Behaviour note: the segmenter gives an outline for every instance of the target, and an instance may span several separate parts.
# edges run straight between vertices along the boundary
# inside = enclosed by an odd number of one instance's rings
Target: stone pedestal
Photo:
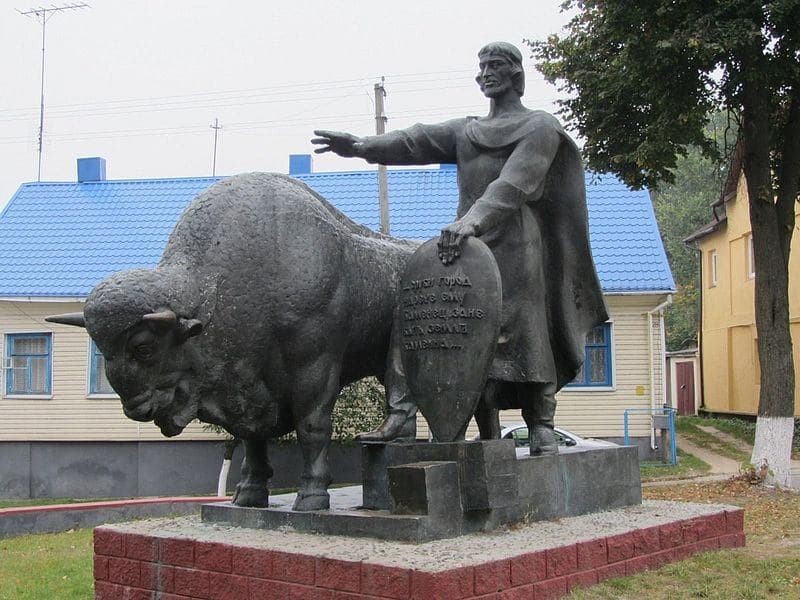
[[[513,440],[485,440],[447,443],[366,443],[362,445],[362,457],[363,507],[371,509],[390,509],[391,497],[388,481],[388,468],[423,461],[445,461],[454,463],[458,475],[457,486],[449,495],[454,510],[460,510],[456,504],[459,494],[463,511],[495,509],[515,505],[518,492],[518,467]]]
[[[416,544],[375,539],[313,535],[283,530],[256,530],[203,523],[195,517],[144,521],[95,528],[94,574],[96,600],[117,600],[121,598],[149,598],[253,600],[335,600],[344,599],[481,600],[500,598],[558,598],[574,588],[589,586],[609,578],[629,575],[686,558],[698,552],[743,546],[743,510],[730,506],[646,501],[641,505],[596,514],[517,526],[512,529]],[[426,471],[425,477],[437,475],[434,471]]]
[[[419,542],[479,531],[490,531],[500,526],[514,523],[566,517],[641,504],[641,488],[636,447],[611,447],[586,450],[562,448],[558,455],[517,458],[511,439],[444,443],[371,443],[362,445],[363,491],[331,489],[331,511],[293,512],[291,506],[276,500],[266,509],[241,508],[228,503],[204,505],[201,512],[203,521],[266,529],[289,527],[299,531]]]

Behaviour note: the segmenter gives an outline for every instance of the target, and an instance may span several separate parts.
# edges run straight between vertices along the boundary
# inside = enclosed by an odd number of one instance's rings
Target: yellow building
[[[734,161],[726,190],[720,200],[713,205],[714,219],[684,241],[697,243],[701,264],[701,290],[702,306],[700,344],[703,410],[710,413],[725,413],[756,416],[758,410],[760,375],[754,302],[755,286],[755,273],[746,181],[738,161]],[[793,342],[795,372],[800,366],[800,240],[796,231],[792,241],[789,269],[790,325]],[[795,415],[800,415],[800,378],[797,378],[795,392]],[[800,218],[800,204],[796,204],[797,214]]]

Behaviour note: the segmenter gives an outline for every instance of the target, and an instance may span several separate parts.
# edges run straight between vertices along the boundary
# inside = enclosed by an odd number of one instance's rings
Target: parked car
[[[591,438],[584,438],[572,432],[557,427],[554,429],[559,446],[570,447],[575,447],[578,449],[592,449],[617,446],[617,444],[608,441]],[[515,424],[510,426],[503,428],[500,435],[501,439],[514,439],[517,457],[529,456],[529,439],[527,426],[524,424]]]

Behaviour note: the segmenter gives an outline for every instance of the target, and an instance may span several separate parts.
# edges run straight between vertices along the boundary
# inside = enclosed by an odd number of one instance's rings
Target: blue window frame
[[[51,395],[52,340],[50,333],[20,333],[20,334],[6,334],[5,371],[6,385],[5,390],[7,395]]]
[[[575,379],[567,385],[577,387],[612,387],[612,372],[611,323],[606,323],[592,329],[586,336],[585,353],[585,360]]]
[[[105,359],[93,340],[90,341],[90,361],[89,390],[90,394],[116,394],[106,378],[105,367]]]

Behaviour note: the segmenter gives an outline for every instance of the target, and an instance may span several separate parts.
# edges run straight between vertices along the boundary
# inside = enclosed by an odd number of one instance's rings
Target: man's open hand
[[[358,147],[362,144],[361,138],[348,133],[324,130],[315,130],[314,134],[319,137],[313,138],[311,142],[319,146],[313,151],[318,154],[328,152],[333,152],[338,155],[344,157],[352,157],[357,156]]]

